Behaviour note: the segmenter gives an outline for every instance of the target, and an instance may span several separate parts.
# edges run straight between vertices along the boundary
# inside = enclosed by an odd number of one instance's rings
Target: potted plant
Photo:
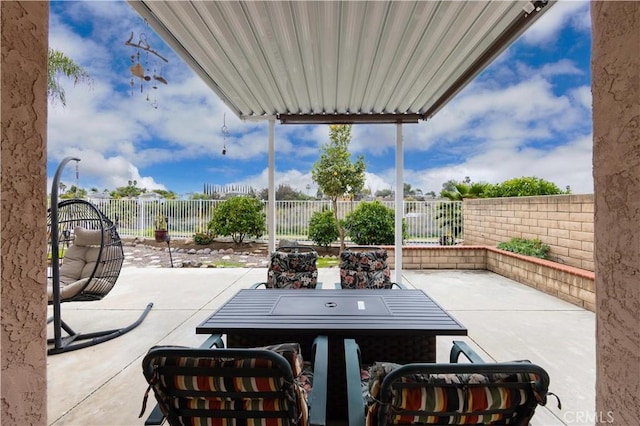
[[[167,236],[168,230],[168,226],[167,217],[161,215],[157,215],[154,221],[155,230],[154,233],[156,243],[157,242],[165,242]]]

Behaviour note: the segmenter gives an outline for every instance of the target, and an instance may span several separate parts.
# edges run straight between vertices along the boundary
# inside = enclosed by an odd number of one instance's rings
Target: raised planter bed
[[[408,269],[445,269],[488,270],[562,299],[581,307],[595,312],[595,272],[585,270],[538,258],[520,255],[488,246],[426,246],[403,246],[403,268]],[[393,267],[395,260],[395,253],[394,246],[384,246],[389,254],[389,264]]]

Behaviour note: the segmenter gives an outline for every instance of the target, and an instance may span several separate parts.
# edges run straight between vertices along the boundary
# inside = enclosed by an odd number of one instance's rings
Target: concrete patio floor
[[[115,289],[101,301],[66,303],[62,305],[62,317],[76,332],[92,332],[124,326],[135,320],[150,301],[154,305],[146,320],[136,329],[116,339],[92,347],[47,357],[48,425],[142,425],[144,419],[138,419],[146,384],[141,371],[141,359],[151,346],[162,344],[197,346],[205,340],[205,336],[195,334],[195,327],[238,290],[266,279],[266,268],[173,269],[124,267]],[[498,275],[485,271],[403,271],[403,284],[421,289],[468,328],[468,336],[455,339],[467,341],[486,361],[502,361],[528,359],[546,369],[551,379],[550,390],[559,396],[562,402],[562,410],[558,410],[555,398],[550,397],[547,406],[538,408],[531,425],[586,425],[595,423],[595,317],[593,313]],[[447,362],[452,337],[438,337],[438,362]],[[327,285],[338,281],[339,269],[333,268],[319,270],[319,280]],[[147,406],[146,418],[152,408]],[[48,336],[54,336],[50,326]]]

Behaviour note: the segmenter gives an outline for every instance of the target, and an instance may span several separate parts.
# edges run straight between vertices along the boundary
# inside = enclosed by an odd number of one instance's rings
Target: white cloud
[[[523,34],[522,39],[527,44],[540,46],[546,43],[554,43],[554,42],[562,28],[569,25],[578,30],[587,31],[590,29],[590,23],[589,0],[561,0],[556,3],[542,16]]]
[[[592,94],[590,86],[582,86],[574,89],[569,92],[569,94],[574,101],[575,102],[591,112],[592,106]]]
[[[421,189],[425,192],[434,191],[439,194],[443,183],[451,179],[462,180],[468,175],[473,182],[499,183],[514,177],[527,176],[534,176],[548,180],[555,183],[562,189],[569,185],[573,193],[593,193],[592,169],[584,164],[591,164],[591,153],[592,139],[590,135],[575,140],[566,145],[561,146],[551,150],[541,150],[533,148],[519,149],[500,149],[492,150],[470,158],[458,165],[432,169],[425,171],[409,170],[405,171],[405,181],[411,182],[413,187]]]

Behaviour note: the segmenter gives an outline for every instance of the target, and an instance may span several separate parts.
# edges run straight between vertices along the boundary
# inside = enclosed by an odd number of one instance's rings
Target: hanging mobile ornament
[[[130,67],[131,77],[130,81],[131,91],[131,95],[133,96],[137,81],[135,78],[140,79],[140,92],[145,98],[145,99],[153,108],[158,109],[157,91],[158,87],[157,81],[166,85],[169,83],[162,75],[162,64],[160,64],[159,73],[155,70],[158,68],[157,63],[153,58],[158,58],[168,64],[168,60],[151,47],[147,37],[146,33],[140,33],[137,42],[134,41],[134,32],[131,32],[129,39],[125,43],[125,45],[138,49],[134,54],[130,55],[131,66]],[[140,51],[144,52],[144,57],[141,57]],[[154,91],[153,97],[149,92]],[[152,58],[149,54],[155,55]]]
[[[223,116],[223,125],[221,129],[223,137],[223,143],[222,156],[226,155],[226,137],[229,133],[229,129],[226,125],[226,112]]]
[[[132,71],[132,76],[130,81],[131,91],[131,96],[133,96],[133,91],[135,84],[133,76],[133,72]],[[131,69],[133,69],[133,67],[135,63],[135,55],[131,55],[130,58],[132,64],[133,64]]]

